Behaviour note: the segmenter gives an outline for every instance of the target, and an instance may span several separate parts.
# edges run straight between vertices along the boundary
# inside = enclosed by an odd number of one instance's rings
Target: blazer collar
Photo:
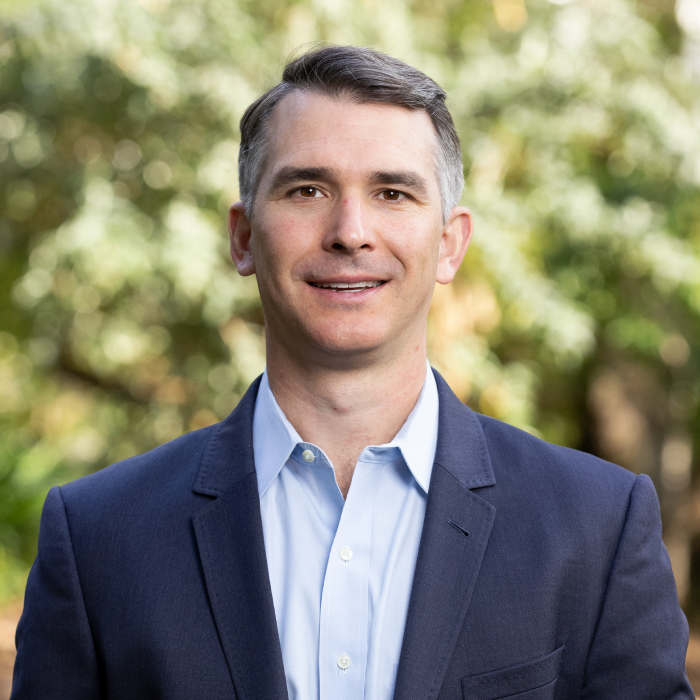
[[[439,399],[439,428],[435,459],[435,464],[439,465],[454,477],[457,482],[465,488],[471,489],[495,485],[495,478],[482,427],[475,413],[460,401],[440,374],[433,369],[438,389]]]
[[[212,612],[237,697],[241,700],[288,700],[285,676],[267,565],[253,455],[252,424],[255,400],[260,383],[256,379],[231,415],[217,427],[204,452],[194,489],[197,493],[215,497],[192,517],[192,523]]]
[[[253,448],[253,420],[255,403],[261,379],[260,375],[250,386],[236,408],[225,420],[218,424],[204,452],[197,477],[193,488],[197,494],[219,497],[246,477],[255,472]]]
[[[438,442],[410,599],[394,695],[394,700],[436,700],[443,682],[448,663],[452,656],[468,609],[495,518],[495,507],[479,496],[474,489],[496,485],[482,427],[477,416],[456,397],[439,374],[435,372],[440,401]]]
[[[439,395],[439,423],[435,462],[452,475],[459,484],[468,489],[490,486],[496,483],[482,427],[475,413],[459,400],[439,373],[433,369]],[[261,380],[262,374],[250,386],[234,411],[218,425],[205,450],[194,487],[196,493],[217,497],[255,471],[253,448],[253,419],[256,399]]]

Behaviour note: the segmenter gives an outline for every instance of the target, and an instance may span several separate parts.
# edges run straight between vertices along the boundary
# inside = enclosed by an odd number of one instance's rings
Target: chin
[[[319,351],[332,355],[341,356],[363,355],[378,350],[382,345],[381,341],[364,338],[346,339],[341,340],[323,338],[325,339],[318,339],[315,344]]]
[[[311,333],[312,342],[319,352],[333,356],[342,357],[364,356],[370,353],[378,351],[388,340],[387,334],[380,332],[376,329],[362,328],[359,332],[357,327],[346,329],[327,329],[323,332],[316,331]]]

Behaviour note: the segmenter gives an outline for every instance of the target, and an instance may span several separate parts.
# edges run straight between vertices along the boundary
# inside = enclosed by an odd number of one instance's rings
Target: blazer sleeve
[[[97,700],[102,697],[96,653],[81,590],[64,504],[59,487],[54,487],[48,494],[42,513],[37,556],[29,575],[26,589],[24,610],[19,622],[16,636],[17,654],[10,700]]]
[[[685,659],[688,642],[688,625],[679,605],[671,564],[661,536],[661,523],[658,499],[653,484],[647,475],[638,476],[631,492],[626,517],[617,546],[597,627],[587,661],[581,698],[587,700],[694,700],[695,696],[689,684],[685,671]]]

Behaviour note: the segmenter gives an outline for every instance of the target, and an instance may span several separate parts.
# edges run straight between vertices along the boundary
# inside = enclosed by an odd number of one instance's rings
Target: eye
[[[381,198],[387,201],[399,201],[406,196],[403,193],[397,190],[389,189],[387,190],[383,190],[380,194]]]
[[[305,198],[317,198],[323,196],[321,192],[318,188],[311,186],[300,187],[296,192],[302,197]]]

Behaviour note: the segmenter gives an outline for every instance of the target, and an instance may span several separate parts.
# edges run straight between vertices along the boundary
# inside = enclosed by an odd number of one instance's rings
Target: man
[[[430,700],[466,698],[679,700],[693,697],[683,669],[688,633],[660,532],[658,504],[651,481],[584,454],[557,447],[467,409],[426,364],[426,320],[434,284],[452,281],[472,235],[469,211],[458,205],[463,183],[459,142],[440,88],[422,73],[379,52],[351,47],[328,47],[304,55],[286,67],[282,82],[255,102],[243,116],[240,168],[241,201],[230,212],[231,252],[240,275],[256,274],[266,320],[267,369],[226,420],[49,493],[43,514],[38,557],[28,580],[25,611],[20,624],[13,698],[177,698]]]

